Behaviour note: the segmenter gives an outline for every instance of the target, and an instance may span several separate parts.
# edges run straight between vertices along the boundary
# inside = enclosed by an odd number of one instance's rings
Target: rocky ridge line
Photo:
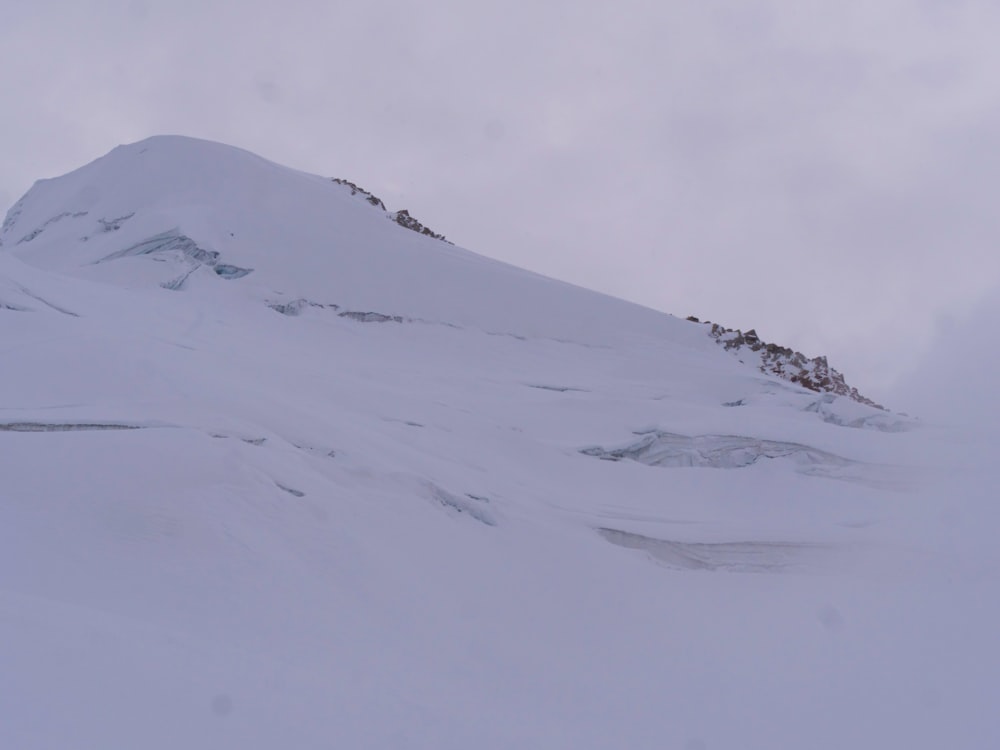
[[[843,374],[830,366],[825,356],[810,358],[801,353],[779,345],[762,341],[754,329],[743,332],[738,329],[731,329],[706,321],[702,324],[711,326],[709,335],[727,351],[738,354],[748,350],[758,355],[760,371],[786,380],[816,392],[832,393],[881,410],[885,407],[864,396],[855,388],[847,384]],[[702,323],[697,317],[689,316],[687,320],[697,323]]]
[[[350,189],[352,195],[359,195],[369,204],[384,211],[388,218],[403,227],[410,230],[453,245],[443,234],[436,233],[413,217],[404,209],[394,212],[389,212],[383,201],[371,193],[352,182],[341,178],[332,178],[332,182]]]

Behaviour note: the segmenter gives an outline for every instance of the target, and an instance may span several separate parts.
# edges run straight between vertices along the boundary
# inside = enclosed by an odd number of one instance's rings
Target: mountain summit
[[[0,244],[27,262],[42,268],[130,286],[155,284],[178,292],[196,283],[247,278],[240,285],[276,310],[293,313],[311,306],[387,320],[416,320],[512,334],[570,340],[596,345],[611,345],[630,330],[681,341],[691,336],[673,317],[544,278],[460,249],[445,248],[429,239],[444,240],[403,210],[389,213],[381,200],[348,180],[329,180],[282,167],[240,149],[186,137],[158,136],[120,148],[63,178],[39,181],[9,212],[0,232]],[[817,391],[830,392],[874,405],[837,378],[807,377],[804,356],[769,344],[759,369]],[[743,342],[725,335],[727,351]],[[711,334],[718,338],[730,330],[713,327]]]
[[[415,221],[405,212],[388,214],[361,195],[353,184],[306,174],[277,165],[239,149],[186,137],[162,136],[115,149],[104,157],[59,179],[39,181],[9,212],[0,237],[5,249],[36,267],[127,286],[162,286],[176,291],[217,280],[241,279],[240,287],[266,301],[311,303],[520,335],[570,339],[596,344],[613,342],[625,326],[653,332],[678,325],[661,314],[548,279],[447,245],[408,225]]]
[[[725,332],[521,270],[449,244],[354,185],[287,169],[235,148],[182,137],[158,137],[123,147],[65,176],[38,182],[7,214],[0,241],[0,747],[174,747],[695,748],[996,746],[990,681],[998,669],[992,592],[995,544],[986,534],[992,483],[973,473],[958,496],[945,466],[964,465],[971,448],[821,384],[818,369],[801,358],[811,383],[795,382],[755,335]]]

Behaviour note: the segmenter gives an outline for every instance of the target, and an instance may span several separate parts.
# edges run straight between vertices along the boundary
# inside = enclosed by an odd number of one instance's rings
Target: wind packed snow
[[[699,325],[519,270],[400,227],[337,182],[280,167],[238,149],[174,136],[127,145],[64,177],[39,182],[7,215],[0,241],[0,748],[682,748],[998,748],[1000,629],[992,436],[959,433],[777,380],[725,353]]]

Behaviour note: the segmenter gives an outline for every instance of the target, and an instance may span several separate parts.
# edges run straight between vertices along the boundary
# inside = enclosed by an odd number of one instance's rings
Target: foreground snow
[[[993,644],[1000,619],[989,435],[958,434],[809,392],[763,375],[719,350],[699,326],[504,266],[397,227],[335,183],[285,170],[233,149],[181,139],[155,139],[119,150],[68,177],[41,183],[11,213],[0,249],[0,672],[0,746],[21,748],[640,747],[717,748],[994,747],[1000,740],[994,714],[1000,659]],[[155,159],[156,180],[140,168],[142,158]],[[160,251],[131,252],[156,236]],[[251,270],[240,278],[219,266]]]

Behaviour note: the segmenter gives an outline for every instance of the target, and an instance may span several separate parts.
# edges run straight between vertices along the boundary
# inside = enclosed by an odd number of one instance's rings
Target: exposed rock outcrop
[[[731,329],[707,321],[703,324],[710,326],[709,335],[727,350],[745,359],[749,352],[758,358],[757,364],[762,372],[776,376],[816,392],[836,394],[884,411],[885,407],[860,394],[857,389],[848,385],[842,373],[831,367],[825,356],[810,358],[799,352],[776,344],[763,342],[753,328],[745,332],[738,329]],[[695,316],[689,316],[688,321],[701,323]]]
[[[415,218],[405,209],[394,212],[388,212],[383,201],[373,194],[350,181],[338,178],[332,178],[332,182],[350,189],[352,195],[360,195],[367,203],[385,212],[388,218],[406,229],[452,244],[443,234],[436,233]]]
[[[407,210],[404,209],[389,215],[399,225],[416,232],[432,237],[432,238],[448,242],[444,235],[433,232],[430,228],[425,226],[409,214]]]
[[[342,185],[350,189],[352,195],[359,195],[371,205],[386,211],[385,203],[371,193],[367,191],[350,181],[338,178],[332,178],[332,181],[337,184]]]

